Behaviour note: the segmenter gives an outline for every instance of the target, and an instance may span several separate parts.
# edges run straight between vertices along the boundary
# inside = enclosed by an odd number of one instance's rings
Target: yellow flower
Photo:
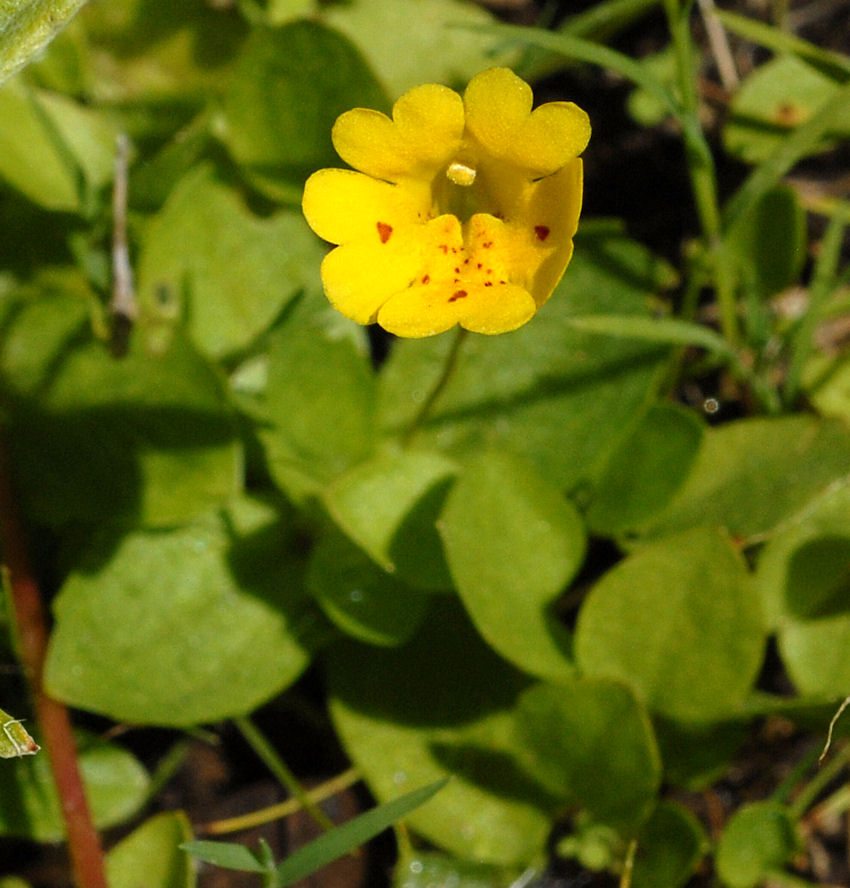
[[[462,97],[442,85],[428,84],[409,90],[393,105],[392,119],[374,110],[354,109],[339,116],[332,131],[334,147],[353,170],[324,169],[312,174],[305,186],[302,211],[317,235],[338,246],[325,257],[321,273],[327,297],[342,314],[362,324],[377,323],[398,336],[421,337],[442,332],[458,324],[471,331],[492,334],[510,331],[526,323],[549,298],[570,260],[582,201],[582,164],[578,156],[589,141],[590,127],[586,113],[571,102],[551,102],[532,110],[532,90],[508,68],[492,68],[473,77]]]

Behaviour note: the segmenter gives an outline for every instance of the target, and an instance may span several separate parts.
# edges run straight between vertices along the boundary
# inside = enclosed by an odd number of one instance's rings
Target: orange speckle
[[[445,254],[449,253],[448,252],[449,248],[447,244],[441,244],[437,247]]]
[[[429,274],[425,274],[421,279],[421,283],[424,284],[428,284],[430,281],[430,276]]]
[[[477,267],[478,269],[482,269],[483,267],[483,263],[479,263],[481,262],[477,263]]]
[[[392,226],[386,223],[378,221],[376,226],[381,243],[386,244],[393,232]]]
[[[454,292],[453,295],[449,298],[448,302],[451,303],[463,298],[464,298],[468,295],[467,291],[461,289]]]
[[[487,249],[492,248],[493,244],[493,241],[482,242],[482,248]]]
[[[550,227],[543,225],[537,225],[534,229],[536,235],[539,240],[544,241],[547,239],[550,233]]]

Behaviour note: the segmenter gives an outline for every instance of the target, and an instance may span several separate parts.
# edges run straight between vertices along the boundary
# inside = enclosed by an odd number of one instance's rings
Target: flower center
[[[495,212],[489,194],[474,158],[464,156],[465,152],[453,160],[437,177],[432,184],[432,196],[434,209],[437,215],[448,214],[454,215],[462,224],[466,223],[475,213]]]

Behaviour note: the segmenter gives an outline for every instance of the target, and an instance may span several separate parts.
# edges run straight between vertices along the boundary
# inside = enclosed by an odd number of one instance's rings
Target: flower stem
[[[69,712],[65,706],[49,697],[43,688],[43,677],[48,638],[46,611],[39,588],[32,573],[9,471],[9,463],[0,438],[0,544],[9,582],[13,626],[18,655],[31,690],[35,712],[55,783],[65,828],[74,881],[78,888],[107,888],[101,842],[92,820],[82,781]]]
[[[451,347],[445,359],[441,373],[408,426],[402,438],[402,447],[408,447],[424,423],[430,415],[435,404],[447,385],[455,369],[462,344],[466,338],[467,331],[459,326],[456,335]]]

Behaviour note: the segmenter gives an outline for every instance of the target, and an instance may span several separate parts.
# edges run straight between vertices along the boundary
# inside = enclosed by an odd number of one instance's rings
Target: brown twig
[[[0,434],[0,546],[8,574],[12,605],[12,616],[19,658],[30,685],[36,716],[55,782],[64,822],[74,879],[78,888],[107,888],[101,842],[92,821],[82,781],[68,708],[46,695],[43,686],[43,674],[48,638],[46,611],[38,585],[32,574],[3,441]]]

